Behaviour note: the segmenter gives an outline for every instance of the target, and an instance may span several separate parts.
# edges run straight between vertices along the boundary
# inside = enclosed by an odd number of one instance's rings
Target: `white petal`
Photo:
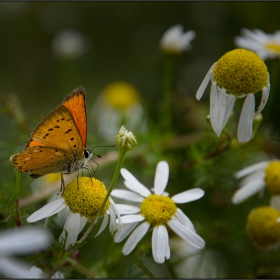
[[[264,182],[262,179],[256,178],[254,179],[247,183],[249,184],[243,186],[237,190],[234,194],[232,198],[232,202],[233,204],[237,204],[242,202],[265,187]]]
[[[135,206],[123,204],[116,204],[116,206],[118,210],[121,215],[128,214],[132,214],[140,212],[140,208]]]
[[[33,278],[33,276],[31,272],[30,271],[31,266],[29,264],[22,261],[6,257],[0,257],[0,269],[1,275],[4,275],[11,278],[16,278],[20,279],[25,278]]]
[[[137,222],[141,221],[145,219],[141,214],[137,214],[133,215],[129,215],[123,216],[121,218],[121,222],[124,224]]]
[[[197,234],[193,231],[180,223],[175,219],[171,219],[168,223],[168,224],[173,231],[186,241],[195,247],[200,249],[204,248],[205,244],[204,240]]]
[[[154,183],[155,194],[160,195],[161,195],[166,187],[168,181],[169,175],[169,167],[167,162],[166,161],[162,161],[157,164],[155,176]]]
[[[70,244],[77,241],[78,233],[79,235],[81,217],[79,213],[71,213],[71,211],[65,222],[63,231],[61,235],[60,236],[60,241],[63,237],[64,239],[67,230],[68,234],[66,242],[65,247],[67,249]]]
[[[264,171],[266,167],[267,167],[270,162],[271,161],[263,161],[249,166],[239,171],[235,174],[235,178],[238,179],[247,175],[253,172],[255,172],[259,170],[263,170]]]
[[[32,273],[32,278],[47,278],[45,277],[44,276],[43,271],[39,268],[35,266],[32,266],[30,270],[31,275]]]
[[[137,194],[130,191],[116,189],[111,192],[111,196],[117,197],[126,200],[138,202],[142,202],[144,199],[143,197]]]
[[[204,195],[204,191],[202,189],[198,188],[194,188],[183,192],[173,196],[171,199],[176,203],[185,203],[196,200],[200,198]]]
[[[104,216],[101,226],[99,230],[95,236],[96,237],[105,229],[108,223],[109,217],[109,215],[104,215]]]
[[[48,230],[44,228],[41,228],[34,226],[30,227],[18,227],[20,228],[2,230],[0,234],[0,255],[11,254],[23,254],[38,251],[44,249],[49,245],[50,241],[50,234]]]
[[[168,233],[166,227],[162,225],[154,227],[152,237],[152,251],[154,259],[157,263],[164,263],[165,259],[166,258],[167,258],[167,260],[170,255],[170,248],[168,242],[169,241],[168,237]]]
[[[212,69],[214,68],[216,63],[214,63],[210,68],[201,84],[196,94],[196,99],[199,100],[200,100],[210,80],[211,74]]]
[[[222,126],[222,131],[223,129],[226,125],[231,114],[233,110],[234,105],[237,98],[234,95],[230,94],[226,94],[226,106],[224,118]]]
[[[247,142],[251,139],[252,135],[252,130],[254,114],[255,106],[255,99],[254,94],[248,94],[244,102],[241,113],[238,126],[238,133],[237,131],[238,141],[241,143]]]
[[[149,189],[147,188],[142,184],[127,170],[123,168],[121,169],[121,173],[123,177],[125,180],[124,185],[125,183],[126,187],[135,192],[136,192],[142,196],[146,197],[150,195],[151,193]]]
[[[258,180],[262,180],[264,185],[265,185],[264,179],[265,177],[265,172],[264,170],[261,170],[254,172],[248,175],[241,180],[239,184],[239,187],[242,187],[248,184],[249,183],[251,182],[249,181],[260,179]]]
[[[30,223],[35,222],[42,219],[46,218],[53,215],[57,213],[67,206],[65,202],[64,198],[60,198],[60,199],[53,201],[49,203],[40,209],[35,212],[30,216],[26,220]]]
[[[122,250],[122,251],[124,255],[128,255],[135,247],[137,244],[147,232],[150,226],[151,225],[146,222],[144,222],[135,229],[130,236],[126,242]]]
[[[117,207],[112,198],[110,196],[110,204],[111,202],[110,207],[113,211],[113,215],[112,213],[111,219],[114,219],[115,224],[116,222],[116,215],[120,221],[121,219],[121,217]],[[121,224],[120,225],[121,227]]]
[[[109,210],[110,220],[109,229],[109,230],[111,234],[115,231],[116,227],[116,216],[113,208],[110,205]]]
[[[121,228],[119,229],[118,230],[114,236],[114,242],[118,243],[125,239],[134,229],[138,224],[139,223],[132,223],[128,224],[123,224]]]
[[[82,231],[85,226],[87,222],[87,218],[83,216],[81,216],[80,223],[79,233]]]
[[[57,213],[57,217],[59,218],[63,218],[67,216],[68,216],[69,212],[69,207],[68,206],[64,208]]]
[[[220,136],[222,130],[225,117],[226,107],[226,93],[225,89],[219,89],[216,83],[217,82],[212,82],[210,96],[210,119],[213,130],[214,130],[218,137]]]
[[[177,208],[176,214],[175,215],[176,217],[179,221],[181,223],[188,228],[195,232],[196,232],[196,231],[193,224],[189,218],[185,215],[181,209]]]
[[[64,274],[59,271],[56,272],[52,275],[51,279],[65,279],[65,278]]]
[[[279,212],[280,210],[280,195],[272,195],[270,201],[270,206],[276,208]]]
[[[269,84],[263,88],[262,93],[262,98],[259,106],[257,110],[254,114],[254,118],[255,118],[261,113],[267,102],[269,96],[270,88],[270,84]]]

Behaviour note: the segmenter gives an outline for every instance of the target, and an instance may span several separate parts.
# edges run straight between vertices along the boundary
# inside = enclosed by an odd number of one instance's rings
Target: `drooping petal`
[[[118,210],[121,215],[130,214],[134,214],[140,212],[140,208],[135,206],[123,204],[116,204],[116,206]]]
[[[141,221],[145,219],[141,214],[136,214],[134,215],[126,215],[121,217],[121,222],[124,224],[137,222]]]
[[[155,194],[160,195],[162,194],[166,187],[168,181],[169,175],[169,167],[167,162],[166,161],[162,161],[157,164],[155,176],[154,183]]]
[[[235,178],[238,179],[245,176],[249,174],[260,170],[264,170],[268,165],[270,161],[263,161],[249,166],[239,171],[235,174]]]
[[[215,67],[216,61],[210,68],[206,75],[197,91],[196,95],[196,99],[199,100],[200,100],[210,80],[211,76],[211,72],[214,67]]]
[[[150,224],[146,222],[144,222],[135,229],[130,236],[126,242],[122,250],[122,251],[124,255],[128,255],[135,247],[137,244],[147,232],[150,226]]]
[[[263,88],[262,93],[262,98],[259,106],[257,110],[254,114],[254,118],[255,118],[261,113],[267,102],[269,97],[270,88],[270,84],[268,82],[268,85]]]
[[[204,195],[204,191],[202,189],[198,188],[194,188],[175,195],[171,198],[175,203],[185,203],[196,200],[200,198]]]
[[[242,202],[265,187],[264,181],[263,179],[255,178],[256,179],[252,179],[248,184],[243,186],[237,190],[234,194],[232,198],[232,202],[233,204],[237,204]]]
[[[168,224],[173,231],[186,241],[195,247],[200,249],[204,248],[205,244],[204,240],[197,234],[193,231],[190,229],[186,227],[175,219],[171,219],[168,223]]]
[[[265,172],[264,170],[260,170],[255,172],[254,172],[248,175],[241,180],[239,184],[239,187],[242,187],[248,184],[250,181],[258,179],[263,181],[263,184],[265,184],[264,180],[265,176]]]
[[[116,216],[114,210],[110,204],[109,210],[110,222],[109,226],[109,230],[111,234],[115,231],[116,227]]]
[[[192,231],[196,232],[196,231],[193,224],[189,218],[185,215],[181,209],[177,208],[177,210],[175,216],[179,221],[180,222],[185,226],[192,230]]]
[[[124,190],[114,189],[111,194],[111,196],[117,197],[126,200],[138,202],[142,202],[144,199],[143,197],[133,192]]]
[[[57,213],[67,206],[65,202],[64,198],[60,198],[47,204],[43,207],[35,212],[30,216],[26,220],[30,223],[35,222],[42,219],[46,218],[53,215]]]
[[[138,224],[138,222],[136,223],[123,224],[121,228],[119,229],[118,230],[114,236],[114,242],[118,243],[124,240],[135,228]]]
[[[99,230],[95,236],[96,237],[105,229],[108,223],[109,217],[109,215],[104,215],[104,217],[101,225]]]
[[[110,196],[110,208],[113,210],[111,219],[114,219],[115,224],[116,222],[116,216],[117,216],[120,222],[121,218],[121,217],[117,207],[112,198]],[[120,225],[121,227],[121,222]]]
[[[280,195],[272,195],[270,201],[270,206],[276,208],[279,212],[280,210]]]
[[[81,216],[80,223],[79,233],[82,231],[85,226],[87,222],[87,218],[83,216]]]
[[[121,169],[121,173],[123,177],[125,180],[124,184],[125,184],[127,188],[139,194],[144,197],[146,197],[150,195],[151,193],[149,189],[147,188],[141,183],[127,170],[123,168]]]
[[[217,82],[212,82],[210,96],[210,119],[212,127],[214,131],[217,135],[219,137],[221,133],[223,126],[224,119],[226,110],[226,93],[225,89],[219,89],[216,83]]]
[[[233,110],[234,105],[237,98],[234,95],[230,94],[226,94],[226,106],[225,113],[222,126],[222,131],[223,129],[226,125],[231,114]]]
[[[23,254],[34,252],[44,249],[49,245],[50,241],[50,233],[47,229],[34,226],[30,227],[18,227],[20,228],[2,230],[0,234],[0,255]]]
[[[248,94],[244,102],[241,113],[238,126],[238,133],[237,131],[238,141],[241,143],[247,142],[251,139],[253,128],[252,130],[254,116],[255,104],[255,99],[254,94]]]
[[[168,258],[170,255],[170,250],[168,237],[168,233],[166,227],[162,225],[154,227],[152,237],[152,251],[154,259],[157,263],[164,263],[166,257],[168,260]]]
[[[81,217],[79,213],[74,213],[70,212],[65,222],[62,234],[61,234],[59,239],[60,241],[65,238],[66,234],[66,230],[68,233],[67,239],[65,245],[66,250],[70,244],[77,241],[78,233],[79,235]]]

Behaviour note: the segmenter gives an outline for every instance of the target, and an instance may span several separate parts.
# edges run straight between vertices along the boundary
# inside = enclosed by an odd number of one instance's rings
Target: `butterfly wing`
[[[63,103],[53,110],[36,128],[31,135],[31,139],[27,143],[23,152],[15,155],[11,159],[15,167],[21,172],[27,172],[33,177],[38,177],[49,173],[60,172],[68,173],[78,169],[79,167],[79,162],[83,160],[86,137],[86,124],[82,125],[82,121],[86,121],[85,98],[85,89],[81,86],[67,96]],[[80,131],[78,126],[83,127],[82,131]]]

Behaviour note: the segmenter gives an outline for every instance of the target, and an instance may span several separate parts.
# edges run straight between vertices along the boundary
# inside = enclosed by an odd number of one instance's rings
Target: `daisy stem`
[[[83,242],[89,234],[93,228],[99,217],[100,213],[102,213],[103,210],[116,182],[120,172],[127,150],[120,150],[120,152],[117,164],[114,175],[112,180],[108,191],[99,209],[98,213],[87,230],[83,236],[78,242],[79,243]]]
[[[156,279],[156,278],[147,268],[141,260],[139,256],[137,255],[135,258],[135,260],[140,268],[145,272],[147,276],[148,276],[152,279]]]

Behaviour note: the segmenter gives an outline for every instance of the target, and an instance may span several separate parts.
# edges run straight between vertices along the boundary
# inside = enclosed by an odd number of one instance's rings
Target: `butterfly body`
[[[85,90],[82,85],[74,90],[67,96],[61,104],[48,114],[32,133],[30,139],[26,144],[24,150],[20,153],[16,154],[11,157],[12,164],[17,168],[19,172],[26,172],[33,178],[37,178],[46,174],[60,172],[60,173],[69,174],[82,169],[87,168],[88,160],[92,157],[92,152],[86,148],[87,126],[85,100]]]

